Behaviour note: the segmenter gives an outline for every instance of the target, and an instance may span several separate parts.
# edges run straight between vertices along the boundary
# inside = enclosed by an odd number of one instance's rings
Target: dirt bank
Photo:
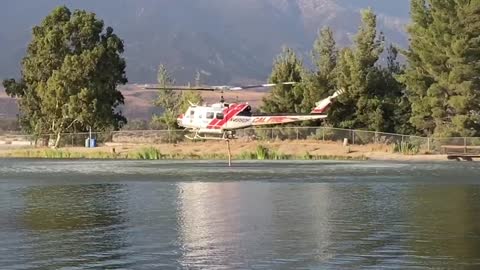
[[[446,155],[404,155],[392,152],[392,147],[384,145],[353,145],[345,147],[340,143],[332,142],[310,141],[249,142],[235,141],[231,141],[231,151],[234,158],[246,153],[254,153],[259,145],[265,146],[268,149],[277,153],[295,158],[299,158],[309,156],[329,158],[352,159],[387,160],[410,161],[447,161]],[[116,144],[112,143],[92,149],[80,147],[74,147],[62,148],[60,151],[71,153],[70,157],[105,158],[113,157],[126,158],[133,157],[134,153],[141,151],[146,148],[154,148],[164,155],[182,157],[188,159],[188,157],[207,158],[214,156],[220,157],[227,156],[227,144],[222,141],[208,141],[206,142],[188,142],[176,144],[158,144],[154,145],[140,144]],[[0,157],[42,157],[42,151],[51,151],[46,148],[23,147],[21,148],[0,148]]]

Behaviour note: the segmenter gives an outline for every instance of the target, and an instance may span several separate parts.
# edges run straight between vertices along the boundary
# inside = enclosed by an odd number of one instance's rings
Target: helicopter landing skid
[[[188,135],[185,135],[186,138],[192,140],[220,140],[227,141],[225,140],[235,139],[234,133],[231,131],[224,131],[222,135],[217,137],[215,136],[209,136],[201,135],[197,132],[195,133],[193,137]]]

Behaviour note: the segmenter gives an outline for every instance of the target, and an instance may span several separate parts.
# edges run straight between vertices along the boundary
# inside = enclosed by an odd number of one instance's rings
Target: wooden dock
[[[469,146],[447,145],[442,145],[441,148],[442,154],[446,154],[447,155],[447,159],[451,160],[466,161],[473,161],[473,159],[480,158],[480,146]]]

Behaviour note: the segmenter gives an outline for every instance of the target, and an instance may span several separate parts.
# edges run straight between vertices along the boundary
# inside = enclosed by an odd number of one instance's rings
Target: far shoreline
[[[265,160],[284,160],[299,161],[303,160],[362,161],[395,161],[428,162],[448,161],[447,155],[425,154],[407,155],[393,152],[392,146],[379,144],[343,146],[341,142],[307,141],[300,140],[267,142],[251,141],[237,141],[231,141],[231,153],[232,161]],[[44,147],[0,147],[0,158],[25,158],[48,159],[125,160],[183,160],[187,161],[210,160],[219,161],[228,160],[228,152],[225,142],[219,141],[208,141],[206,142],[184,142],[176,144],[142,144],[110,143],[95,148],[73,147],[67,147],[56,149]]]

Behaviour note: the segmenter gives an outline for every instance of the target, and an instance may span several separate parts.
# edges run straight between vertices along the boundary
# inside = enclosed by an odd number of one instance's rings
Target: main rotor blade
[[[293,85],[297,82],[283,82],[285,83],[281,83],[275,84],[274,83],[268,84],[249,85],[243,86],[225,86],[197,87],[179,86],[157,87],[145,87],[142,89],[151,90],[174,90],[191,91],[189,90],[198,91],[238,91],[242,90],[259,88],[270,87],[277,85]]]
[[[249,89],[261,88],[268,87],[272,87],[276,85],[292,85],[296,83],[297,82],[283,82],[285,83],[281,83],[275,84],[276,83],[264,84],[255,85],[239,86],[229,87],[227,90],[235,91]]]
[[[143,87],[143,89],[150,90],[173,90],[190,91],[190,90],[197,91],[217,91],[218,89],[210,87],[184,87],[173,86],[169,87]]]

